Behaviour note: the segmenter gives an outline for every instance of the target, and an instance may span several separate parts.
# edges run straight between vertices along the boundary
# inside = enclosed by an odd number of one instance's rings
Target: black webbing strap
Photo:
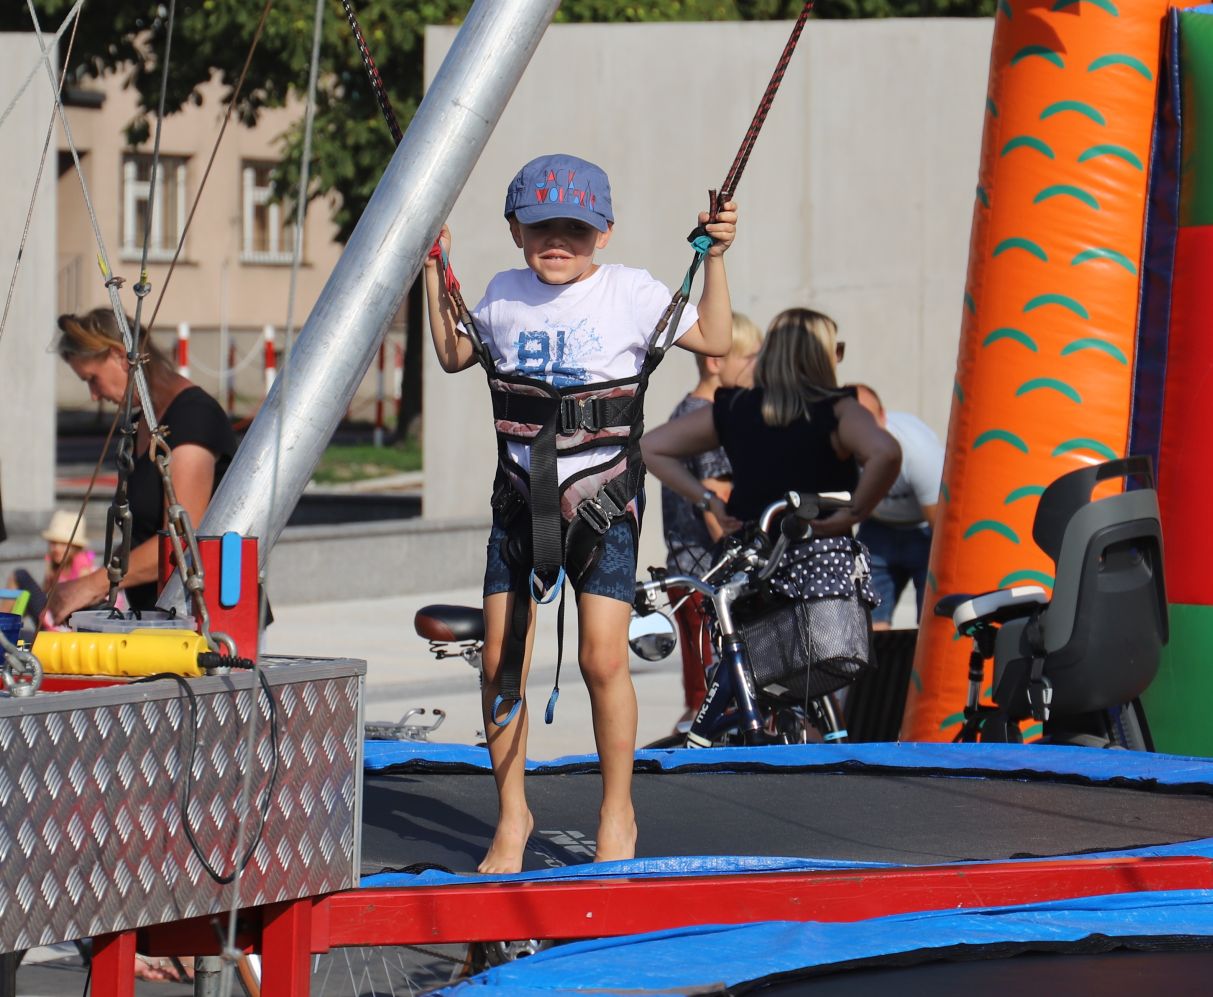
[[[642,409],[637,395],[601,398],[597,397],[579,398],[568,396],[559,397],[523,394],[494,387],[491,392],[494,419],[539,426],[547,422],[555,409],[557,416],[557,433],[567,435],[583,430],[594,432],[609,428],[630,427]]]
[[[1031,661],[1027,689],[1027,695],[1033,718],[1042,723],[1048,720],[1051,712],[1052,690],[1051,682],[1043,674],[1047,653],[1044,642],[1043,627],[1041,621],[1041,612],[1038,610],[1032,614],[1024,629],[1031,653]]]
[[[530,444],[530,501],[532,540],[532,566],[530,584],[532,597],[538,602],[546,602],[555,597],[550,591],[563,581],[563,556],[562,517],[560,500],[556,440],[558,425],[558,408],[554,410]],[[538,591],[535,586],[536,579],[544,583],[544,592]]]
[[[529,573],[523,571],[514,572],[515,584],[512,594],[513,600],[505,634],[504,644],[498,667],[498,693],[491,708],[491,720],[497,727],[504,728],[513,720],[522,704],[521,676],[525,660],[530,617],[531,594]],[[500,717],[501,708],[505,705],[509,707],[504,717]],[[504,556],[508,561],[510,554],[508,542]]]

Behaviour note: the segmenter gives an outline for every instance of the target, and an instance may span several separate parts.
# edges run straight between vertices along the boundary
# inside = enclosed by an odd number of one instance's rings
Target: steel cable
[[[316,0],[312,46],[307,93],[299,190],[297,197],[295,232],[287,308],[287,326],[284,350],[288,358],[294,332],[294,306],[306,216],[316,92],[325,0]],[[242,865],[236,869],[232,883],[221,986],[221,997],[230,997],[234,976],[235,961],[242,956],[236,945],[237,922],[240,900]],[[237,850],[239,854],[246,836],[252,787],[251,764],[244,773],[241,791],[241,809],[237,832]],[[270,490],[271,496],[277,497],[284,420],[278,420]],[[257,624],[258,644],[263,633],[268,610],[266,586],[261,584],[258,591]],[[257,726],[255,705],[250,709],[246,737],[246,756],[251,759],[254,753]],[[284,364],[280,392],[285,402],[290,384],[289,364]],[[265,685],[259,652],[253,655],[254,675]],[[270,564],[270,548],[259,570],[261,579],[267,578]],[[271,713],[271,726],[276,721]]]

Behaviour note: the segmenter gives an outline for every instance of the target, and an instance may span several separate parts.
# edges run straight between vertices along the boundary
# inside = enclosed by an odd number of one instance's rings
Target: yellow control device
[[[185,630],[152,629],[148,628],[122,633],[62,632],[42,632],[36,636],[32,649],[46,673],[80,675],[144,676],[167,672],[188,676],[199,676],[203,674],[198,665],[198,654],[211,650],[201,634]]]

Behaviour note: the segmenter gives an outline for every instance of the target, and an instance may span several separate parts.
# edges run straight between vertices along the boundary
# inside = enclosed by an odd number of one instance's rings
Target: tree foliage
[[[340,240],[348,237],[371,195],[389,155],[391,140],[339,0],[326,0],[313,147],[311,197],[336,191],[341,196],[336,218]],[[113,71],[139,91],[141,114],[128,125],[128,140],[135,144],[145,139],[159,98],[167,0],[89,0],[84,7],[70,65],[70,80],[85,86],[89,78]],[[177,0],[166,97],[169,111],[204,102],[200,85],[215,77],[225,86],[228,100],[239,77],[264,6],[256,0]],[[428,24],[458,24],[469,9],[469,0],[360,0],[354,7],[402,128],[407,126],[422,96],[424,31]],[[243,124],[254,124],[262,108],[281,106],[290,95],[305,94],[311,55],[314,0],[274,0],[235,111]],[[707,20],[795,18],[803,5],[795,0],[565,0],[555,18],[561,22]],[[995,0],[819,0],[816,17],[969,16],[992,13]],[[282,136],[283,159],[274,176],[277,191],[292,191],[297,187],[302,125]],[[69,10],[74,0],[35,0],[42,30],[50,34]],[[23,31],[32,27],[26,3],[17,0],[0,10],[0,30]]]

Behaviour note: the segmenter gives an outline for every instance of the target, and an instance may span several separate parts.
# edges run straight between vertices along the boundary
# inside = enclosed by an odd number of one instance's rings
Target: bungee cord
[[[715,220],[718,212],[734,195],[762,127],[768,115],[807,20],[814,6],[814,0],[807,0],[795,23],[727,175],[720,188],[709,190],[709,223]],[[671,347],[684,309],[688,302],[694,278],[712,242],[701,224],[691,232],[688,239],[694,250],[694,256],[681,286],[675,293],[665,311],[659,320],[650,339],[650,347],[663,355]]]
[[[341,0],[348,21],[350,25],[374,94],[395,145],[399,145],[403,138],[403,132],[398,122],[387,91],[360,26],[350,0]],[[479,336],[469,310],[460,290],[460,286],[439,236],[435,239],[428,256],[441,262],[444,286],[457,314],[460,323],[466,331],[478,359],[483,365],[488,361],[488,350]]]

